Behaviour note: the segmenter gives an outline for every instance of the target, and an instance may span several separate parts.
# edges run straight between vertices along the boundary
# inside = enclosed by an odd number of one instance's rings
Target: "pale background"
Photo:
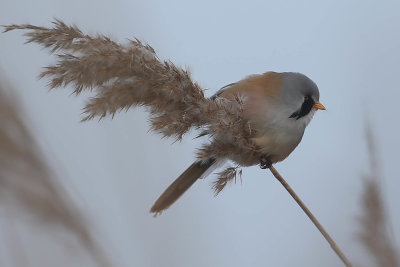
[[[307,129],[302,142],[289,158],[276,166],[354,262],[367,263],[366,253],[360,246],[355,236],[359,228],[357,217],[360,212],[360,194],[362,190],[362,176],[369,170],[364,127],[365,119],[369,117],[377,138],[384,179],[384,190],[395,236],[400,237],[400,185],[398,159],[400,129],[398,103],[400,96],[398,81],[400,74],[400,1],[156,1],[0,0],[0,24],[22,23],[49,26],[54,17],[76,24],[87,33],[104,33],[121,42],[137,37],[153,46],[161,57],[190,68],[195,79],[211,94],[221,87],[253,73],[261,73],[269,70],[302,72],[312,78],[320,87],[321,101],[327,108],[328,112],[318,112]],[[48,92],[45,80],[36,80],[41,68],[55,59],[36,45],[23,45],[22,31],[0,34],[0,68],[17,89],[30,122],[45,154],[81,208],[93,223],[107,254],[117,266],[342,266],[318,231],[271,174],[254,167],[244,169],[242,184],[231,184],[215,199],[210,188],[214,175],[196,183],[183,197],[161,216],[154,219],[148,211],[161,192],[194,160],[196,147],[200,141],[192,141],[194,133],[189,134],[180,144],[148,132],[147,116],[141,109],[120,113],[113,119],[80,123],[84,97],[75,97],[66,89]],[[0,265],[8,266],[10,256],[4,243]],[[46,252],[52,243],[44,243],[35,248]]]

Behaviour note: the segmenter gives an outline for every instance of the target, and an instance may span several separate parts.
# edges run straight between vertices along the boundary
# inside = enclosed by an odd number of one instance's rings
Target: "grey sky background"
[[[212,94],[221,87],[251,74],[269,71],[295,71],[305,73],[320,87],[321,101],[327,108],[328,112],[318,112],[310,124],[300,145],[286,160],[276,166],[351,259],[359,263],[368,263],[365,252],[360,247],[355,236],[359,227],[357,220],[361,205],[362,175],[369,171],[364,127],[366,119],[370,119],[378,144],[384,183],[383,187],[395,237],[400,238],[399,190],[400,186],[398,160],[400,130],[398,104],[400,97],[398,81],[400,74],[400,1],[168,1],[99,1],[1,0],[0,24],[25,23],[48,26],[54,17],[75,24],[87,33],[104,33],[121,42],[136,37],[153,46],[160,57],[191,69],[193,78]],[[48,92],[45,80],[36,80],[41,68],[54,61],[54,57],[36,45],[23,45],[22,31],[0,34],[0,68],[17,89],[30,122],[48,159],[80,206],[94,223],[100,240],[117,266],[342,266],[323,238],[291,198],[270,174],[255,167],[243,169],[243,182],[229,186],[215,199],[210,186],[215,176],[197,182],[183,197],[161,216],[154,218],[148,212],[152,204],[167,186],[194,160],[196,147],[201,141],[192,139],[195,133],[189,134],[180,144],[148,132],[147,115],[139,109],[123,112],[110,119],[80,123],[84,97],[74,97],[67,88]]]

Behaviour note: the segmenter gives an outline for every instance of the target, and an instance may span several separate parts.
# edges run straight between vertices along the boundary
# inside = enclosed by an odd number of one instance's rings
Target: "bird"
[[[199,179],[205,177],[228,160],[232,160],[243,166],[259,165],[264,169],[275,163],[284,160],[298,145],[302,139],[305,129],[313,117],[314,113],[318,110],[325,110],[325,106],[319,102],[319,90],[316,84],[305,75],[297,72],[276,72],[270,71],[262,74],[255,74],[248,76],[241,80],[223,87],[210,98],[215,101],[223,99],[232,100],[239,95],[243,102],[243,116],[250,123],[251,129],[254,129],[254,136],[251,136],[251,140],[259,149],[262,155],[258,161],[250,160],[242,155],[233,155],[229,158],[210,158],[206,160],[197,160],[192,164],[164,191],[151,208],[150,213],[159,214],[170,206]]]

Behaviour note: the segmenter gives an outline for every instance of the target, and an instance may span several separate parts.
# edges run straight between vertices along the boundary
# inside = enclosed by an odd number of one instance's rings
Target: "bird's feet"
[[[266,169],[272,166],[272,163],[268,155],[264,154],[260,156],[260,168],[262,169]]]

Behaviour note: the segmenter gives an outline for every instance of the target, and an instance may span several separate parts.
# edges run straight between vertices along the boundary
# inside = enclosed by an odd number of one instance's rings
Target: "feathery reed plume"
[[[234,167],[229,167],[222,171],[218,173],[217,172],[218,177],[213,183],[212,187],[214,191],[214,195],[217,196],[225,187],[229,182],[235,181],[235,183],[238,176],[241,181],[242,177],[242,170],[241,168],[240,170],[238,166]]]
[[[18,214],[26,214],[36,219],[39,225],[43,224],[48,225],[58,225],[66,229],[78,238],[83,246],[87,251],[100,266],[109,266],[108,261],[94,240],[90,231],[89,224],[75,206],[64,191],[61,184],[55,179],[53,174],[42,158],[34,138],[29,129],[21,113],[21,108],[5,83],[4,79],[0,75],[0,193],[0,205],[6,208],[6,210],[14,211]]]
[[[203,145],[198,151],[198,159],[205,161],[211,158],[224,158],[229,155],[239,155],[243,158],[247,157],[256,163],[261,155],[258,149],[250,139],[250,135],[254,134],[248,121],[243,117],[242,100],[239,94],[234,100],[220,99],[209,99],[205,97],[203,91],[197,83],[193,82],[188,71],[177,67],[171,61],[161,61],[157,56],[154,49],[138,40],[131,40],[124,45],[115,42],[103,35],[92,36],[84,34],[75,26],[69,26],[59,20],[55,20],[52,28],[39,27],[27,24],[5,26],[4,32],[18,29],[27,30],[27,43],[34,42],[39,44],[48,49],[53,53],[59,51],[56,64],[47,67],[40,77],[46,77],[50,79],[49,87],[53,88],[73,85],[75,94],[79,94],[85,90],[95,91],[95,96],[89,100],[84,108],[85,120],[89,120],[96,117],[101,118],[109,115],[114,116],[117,111],[137,106],[146,106],[150,114],[151,129],[167,137],[173,137],[179,140],[191,129],[196,129],[202,132],[202,136],[207,135],[213,137],[211,141]]]
[[[386,211],[383,197],[380,186],[381,175],[379,169],[379,163],[376,146],[371,127],[367,124],[366,131],[366,137],[368,148],[370,163],[370,173],[365,175],[364,186],[364,191],[362,195],[362,200],[363,212],[359,218],[361,230],[358,234],[360,241],[370,254],[374,260],[377,266],[386,267],[393,267],[400,266],[400,257],[392,239],[389,234],[391,228]]]

